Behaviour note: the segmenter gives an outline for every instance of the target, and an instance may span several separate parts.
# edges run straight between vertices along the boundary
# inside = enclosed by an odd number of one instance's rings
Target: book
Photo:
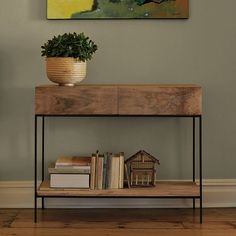
[[[111,161],[109,181],[109,188],[112,189],[118,189],[119,187],[120,178],[119,180],[120,169],[120,155],[112,155],[111,157]]]
[[[124,186],[124,154],[122,151],[120,154],[120,159],[119,174],[119,188],[123,188]]]
[[[100,156],[98,157],[97,170],[97,189],[99,189],[99,190],[103,189],[103,172],[104,156]]]
[[[108,153],[107,151],[106,156],[106,168],[105,183],[105,189],[108,189],[109,187],[110,170],[111,162],[111,154],[113,153]]]
[[[65,168],[69,167],[78,168],[81,166],[90,166],[91,164],[91,157],[85,157],[75,156],[71,156],[67,157],[63,156],[57,159],[55,166],[55,168]]]
[[[71,167],[69,168],[70,167],[60,168],[55,168],[55,163],[51,163],[50,165],[49,163],[48,169],[48,173],[51,174],[55,174],[59,173],[58,174],[62,173],[67,174],[75,173],[80,174],[90,174],[91,168],[90,166],[79,166],[76,168]]]
[[[104,156],[103,167],[103,179],[102,188],[105,189],[106,189],[106,185],[107,177],[106,179],[107,171],[107,160],[108,156],[106,155]]]
[[[99,152],[97,149],[96,154],[93,154],[96,156],[96,160],[95,173],[95,189],[99,188],[98,187],[98,170],[99,172],[98,167],[98,162],[99,156]]]
[[[92,154],[92,158],[93,164],[91,174],[91,189],[103,189],[103,175],[104,155],[98,153],[100,152],[98,151],[97,150],[96,154]]]
[[[90,181],[90,189],[94,190],[96,185],[96,155],[94,154],[92,154],[91,161],[91,166]]]
[[[89,174],[50,174],[50,187],[55,188],[84,188],[88,189],[90,185],[89,176]]]

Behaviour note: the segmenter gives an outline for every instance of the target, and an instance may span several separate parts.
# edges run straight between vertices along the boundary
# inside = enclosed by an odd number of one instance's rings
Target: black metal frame
[[[178,199],[193,199],[193,209],[195,209],[195,199],[199,199],[200,203],[199,207],[200,213],[200,224],[202,224],[203,213],[202,208],[203,197],[202,186],[202,116],[200,115],[193,116],[181,115],[151,115],[148,117],[175,117],[192,118],[193,124],[192,122],[193,144],[193,160],[192,181],[195,182],[196,180],[196,119],[198,119],[198,125],[199,131],[198,135],[199,141],[198,139],[199,157],[199,188],[200,192],[199,196],[151,196],[153,197],[147,196],[134,196],[130,197],[120,196],[115,197],[113,196],[91,196],[88,198],[155,198]],[[65,198],[64,196],[39,196],[37,193],[37,189],[38,163],[37,165],[38,159],[38,117],[42,117],[42,162],[41,177],[43,182],[45,175],[45,117],[84,117],[89,116],[89,117],[93,116],[98,117],[114,117],[112,116],[119,117],[146,117],[148,116],[138,115],[133,116],[129,115],[88,115],[48,115],[42,114],[40,115],[35,115],[35,130],[34,137],[35,147],[34,154],[35,158],[34,161],[34,222],[37,223],[37,199],[41,197],[42,203],[42,209],[46,208],[44,202],[45,198]],[[84,196],[67,196],[66,198],[84,198]]]

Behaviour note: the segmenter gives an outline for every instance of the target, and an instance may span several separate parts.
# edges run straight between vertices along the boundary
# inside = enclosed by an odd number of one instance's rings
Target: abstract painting
[[[48,19],[123,19],[138,19],[173,18],[188,18],[189,14],[189,0],[47,0],[47,15]]]

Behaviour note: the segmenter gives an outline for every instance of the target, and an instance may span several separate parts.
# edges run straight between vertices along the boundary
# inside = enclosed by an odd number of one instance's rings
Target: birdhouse
[[[126,174],[128,182],[129,187],[148,187],[155,186],[157,167],[160,163],[159,160],[145,151],[144,150],[140,150],[140,151],[133,155],[125,161]]]

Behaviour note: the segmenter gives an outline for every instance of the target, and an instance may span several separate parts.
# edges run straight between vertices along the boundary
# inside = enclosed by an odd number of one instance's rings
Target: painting
[[[189,14],[189,0],[47,0],[47,15],[48,19],[159,19],[165,18],[169,19],[173,18],[174,19],[188,18]]]

